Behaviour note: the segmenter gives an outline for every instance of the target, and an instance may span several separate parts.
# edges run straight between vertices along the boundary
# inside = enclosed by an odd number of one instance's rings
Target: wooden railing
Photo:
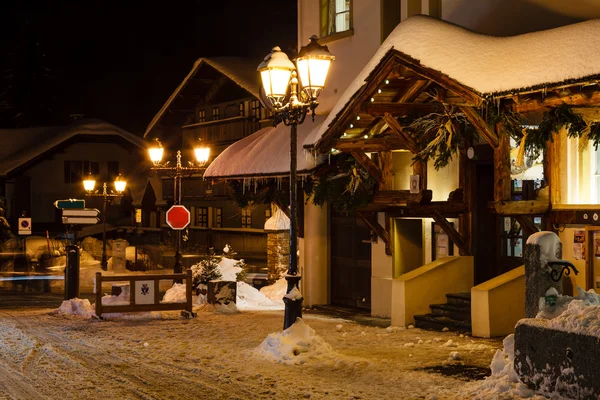
[[[257,131],[260,127],[259,121],[253,118],[243,117],[235,117],[222,120],[209,121],[204,123],[200,123],[184,126],[184,140],[191,138],[196,140],[199,138],[208,143],[231,143],[249,135]]]
[[[138,312],[178,310],[183,310],[187,312],[186,316],[190,317],[193,316],[192,309],[192,274],[191,270],[187,270],[185,274],[142,275],[128,275],[102,276],[102,273],[97,272],[95,276],[96,303],[95,308],[96,314],[100,319],[103,313]],[[130,287],[130,293],[129,304],[117,305],[102,305],[102,283],[107,282],[124,282],[128,280]],[[174,281],[181,280],[185,280],[186,288],[186,302],[165,303],[161,301],[159,287],[159,280],[169,280]]]

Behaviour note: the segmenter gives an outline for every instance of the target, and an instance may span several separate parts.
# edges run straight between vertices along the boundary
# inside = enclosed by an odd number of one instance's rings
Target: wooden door
[[[332,212],[331,221],[331,304],[336,305],[356,307],[370,310],[371,304],[371,235],[370,230],[362,220],[354,217],[348,217]]]

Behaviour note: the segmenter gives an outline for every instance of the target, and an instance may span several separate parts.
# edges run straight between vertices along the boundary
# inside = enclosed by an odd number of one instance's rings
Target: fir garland
[[[270,178],[258,181],[253,181],[252,185],[245,187],[243,182],[239,180],[233,180],[229,182],[230,187],[232,190],[232,196],[235,203],[238,207],[242,209],[254,204],[269,204],[273,203],[277,204],[281,209],[289,206],[289,182]]]
[[[304,187],[307,195],[307,202],[321,206],[326,202],[330,203],[335,210],[346,215],[351,215],[371,202],[376,186],[376,181],[351,157],[344,154],[339,154],[333,162],[333,167],[324,175],[307,183]]]
[[[446,108],[444,113],[432,113],[417,119],[409,125],[409,129],[412,133],[413,137],[422,150],[413,158],[413,161],[427,161],[434,158],[434,168],[437,170],[446,167],[456,153],[459,146],[465,139],[475,139],[479,136],[476,131],[469,121],[464,113],[455,111],[454,109]],[[433,138],[429,142],[427,138]]]

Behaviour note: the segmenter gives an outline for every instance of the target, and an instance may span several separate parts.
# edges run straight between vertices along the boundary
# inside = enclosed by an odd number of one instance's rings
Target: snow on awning
[[[207,169],[204,175],[204,179],[231,179],[247,177],[284,177],[289,175],[290,153],[290,127],[281,123],[275,127],[264,128],[247,137],[242,139],[231,145],[218,156]],[[298,125],[297,136],[297,170],[299,174],[305,174],[317,166],[317,162],[311,153],[304,150],[303,144],[308,136],[319,128],[325,117],[316,115],[314,124],[309,115],[303,124]]]
[[[485,97],[512,92],[521,92],[531,88],[541,88],[567,82],[574,82],[597,77],[600,73],[600,19],[592,20],[548,30],[507,37],[496,37],[479,34],[453,24],[426,16],[415,16],[406,19],[395,28],[368,63],[343,93],[316,135],[308,145],[316,143],[351,99],[365,84],[366,80],[390,50],[399,51],[420,62],[423,66],[439,71]]]

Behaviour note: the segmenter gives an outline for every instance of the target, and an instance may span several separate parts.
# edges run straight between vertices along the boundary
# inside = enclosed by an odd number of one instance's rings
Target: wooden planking
[[[519,201],[499,201],[491,202],[490,205],[499,215],[519,215],[544,214],[550,210],[550,203],[546,200],[521,200]]]
[[[457,246],[459,249],[459,254],[462,256],[470,255],[468,247],[466,243],[463,238],[438,210],[432,212],[432,217],[434,220],[450,238]]]
[[[448,217],[457,217],[468,212],[468,206],[463,202],[455,202],[444,201],[440,202],[431,202],[427,204],[418,204],[412,203],[407,206],[401,206],[389,207],[385,209],[386,213],[391,217],[412,217],[431,218],[433,212],[437,211],[441,214]]]
[[[403,92],[399,91],[397,95],[393,100],[393,102],[400,103],[406,103],[413,102],[417,98],[421,91],[426,89],[430,82],[429,80],[416,80],[410,87]]]
[[[396,138],[386,137],[385,138],[353,139],[339,139],[334,143],[334,148],[340,151],[347,152],[357,151],[360,152],[377,152],[393,150],[403,150],[407,149],[405,142]]]
[[[440,111],[441,109],[441,105],[435,102],[431,103],[398,103],[390,102],[386,103],[380,102],[369,102],[364,103],[361,107],[361,111],[374,116],[381,116],[387,113],[393,114],[395,116],[400,116],[411,115],[417,113],[421,113],[425,114]]]
[[[375,163],[363,152],[356,152],[354,151],[350,153],[354,158],[369,174],[372,177],[382,186],[386,184],[383,179],[383,173]]]
[[[458,106],[460,110],[464,113],[469,121],[484,138],[493,148],[497,148],[499,141],[498,136],[482,117],[480,115],[477,110],[471,107],[462,106]]]
[[[419,61],[401,52],[396,51],[395,58],[400,64],[422,76],[435,82],[441,86],[455,93],[463,98],[468,102],[476,106],[483,104],[483,98],[473,90],[461,84],[447,76],[440,73],[440,72],[430,68],[422,66]]]
[[[382,173],[382,183],[379,188],[381,190],[393,190],[393,180],[394,176],[393,171],[392,151],[383,151],[378,153],[378,161],[379,167]]]

